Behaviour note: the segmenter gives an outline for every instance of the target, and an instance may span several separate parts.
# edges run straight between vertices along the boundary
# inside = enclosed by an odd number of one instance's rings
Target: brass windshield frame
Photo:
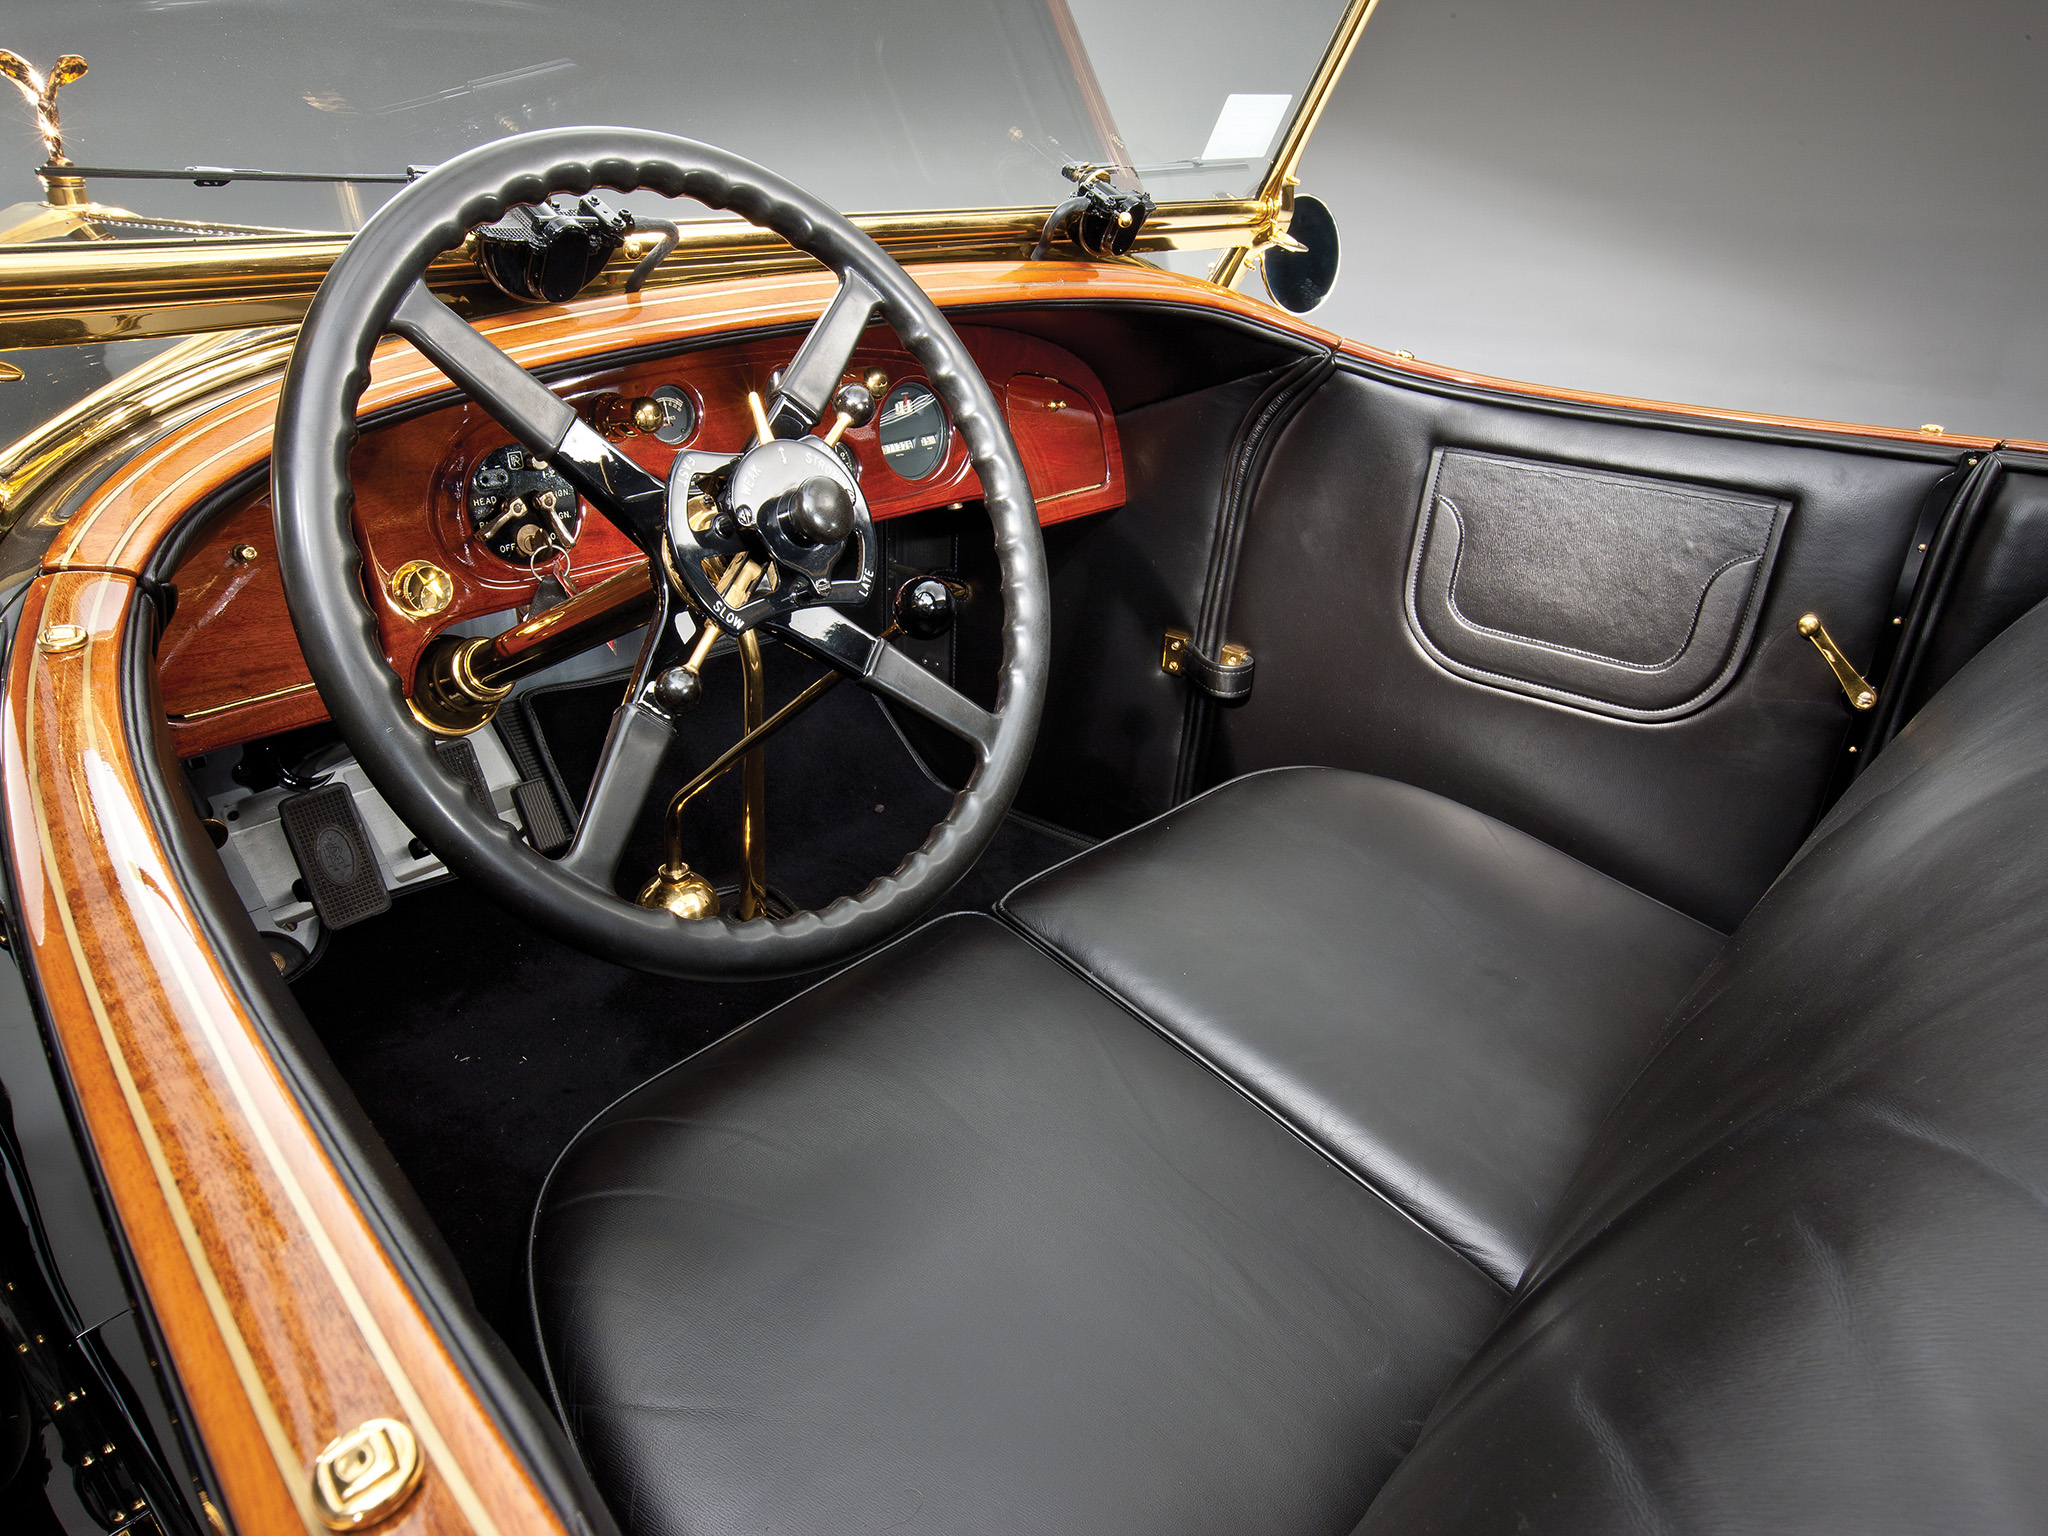
[[[1291,218],[1298,169],[1310,139],[1380,0],[1350,0],[1284,133],[1252,203],[1264,212],[1264,221],[1249,240],[1228,242],[1209,276],[1220,287],[1233,287],[1248,261],[1286,236]]]
[[[339,233],[244,236],[186,241],[69,241],[0,244],[0,350],[167,337],[297,323],[349,237]],[[1248,198],[1163,202],[1148,220],[1132,251],[1139,256],[1184,250],[1222,250],[1211,279],[1229,287],[1249,256],[1285,236],[1292,205],[1293,178],[1306,144],[1378,0],[1350,0],[1282,137],[1257,194]],[[1052,206],[855,214],[852,221],[901,263],[1023,259],[1035,245]],[[776,236],[735,217],[685,222],[677,245],[648,278],[649,286],[810,269],[815,264]],[[428,272],[432,287],[471,319],[511,305],[485,283],[465,249],[440,258]],[[634,236],[585,294],[617,292],[657,236]]]

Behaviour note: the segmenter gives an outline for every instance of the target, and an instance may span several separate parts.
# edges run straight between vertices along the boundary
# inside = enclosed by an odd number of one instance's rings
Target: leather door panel
[[[1424,493],[1408,573],[1407,614],[1417,639],[1437,662],[1462,677],[1625,719],[1672,719],[1703,706],[1731,682],[1754,626],[1790,502],[1711,488],[1454,449],[1437,449]]]
[[[1118,422],[1127,479],[1127,503],[1115,512],[1045,529],[1053,607],[1051,680],[1036,753],[1017,802],[1019,809],[1089,835],[1109,835],[1166,810],[1172,803],[1186,727],[1186,688],[1158,668],[1161,638],[1167,628],[1195,629],[1217,538],[1219,488],[1228,482],[1230,449],[1242,421],[1276,376],[1268,371],[1120,412]]]
[[[1788,859],[1823,806],[1853,715],[1822,658],[1795,627],[1803,612],[1817,611],[1853,661],[1871,658],[1924,497],[1952,465],[1939,445],[1895,444],[1736,426],[1681,425],[1643,413],[1529,401],[1450,386],[1419,387],[1349,359],[1282,433],[1248,515],[1227,628],[1257,656],[1258,686],[1243,707],[1218,712],[1201,783],[1262,768],[1308,762],[1375,772],[1430,789],[1502,819],[1713,926],[1731,929]],[[1629,719],[1533,695],[1557,676],[1513,690],[1456,673],[1426,647],[1408,613],[1407,587],[1426,490],[1440,451],[1535,462],[1604,476],[1667,482],[1735,504],[1779,506],[1767,582],[1731,641],[1733,671],[1678,719]],[[1599,637],[1586,624],[1603,599],[1596,584],[1574,589],[1555,561],[1541,578],[1561,607],[1546,617],[1531,600],[1517,616],[1528,635],[1571,643]]]

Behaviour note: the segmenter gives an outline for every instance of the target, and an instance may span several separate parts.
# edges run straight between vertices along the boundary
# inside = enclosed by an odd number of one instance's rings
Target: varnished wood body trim
[[[318,1450],[337,1434],[380,1414],[408,1422],[426,1452],[428,1471],[417,1497],[382,1531],[552,1534],[563,1529],[400,1275],[271,1056],[179,884],[152,822],[122,722],[123,647],[142,607],[127,576],[78,572],[40,578],[27,594],[0,726],[0,781],[20,905],[18,923],[108,1194],[235,1523],[243,1533],[320,1530],[309,1505],[309,1475]],[[49,623],[80,624],[89,636],[82,649],[46,656],[34,638]]]

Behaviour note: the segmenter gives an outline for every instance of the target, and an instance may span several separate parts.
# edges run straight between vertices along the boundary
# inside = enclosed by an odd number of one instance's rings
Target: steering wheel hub
[[[878,573],[878,547],[869,510],[854,475],[821,439],[807,436],[759,442],[738,457],[688,452],[678,455],[670,473],[667,535],[672,573],[698,607],[727,632],[739,633],[813,603],[862,604],[873,595]],[[777,569],[775,581],[759,583],[739,602],[722,582],[738,558],[750,558]]]

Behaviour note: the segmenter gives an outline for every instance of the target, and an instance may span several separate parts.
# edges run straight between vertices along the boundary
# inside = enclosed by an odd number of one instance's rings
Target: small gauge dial
[[[678,447],[688,442],[697,430],[699,416],[695,401],[682,389],[673,385],[663,385],[653,390],[650,397],[662,407],[662,423],[651,433],[659,442]]]
[[[581,529],[581,508],[575,491],[546,460],[535,457],[522,447],[510,445],[491,450],[478,461],[469,481],[467,512],[476,538],[495,555],[511,564],[532,567],[542,565],[571,550]]]
[[[883,460],[899,477],[913,481],[929,477],[944,463],[950,444],[951,426],[944,407],[928,384],[918,379],[898,384],[885,398],[875,420]]]

